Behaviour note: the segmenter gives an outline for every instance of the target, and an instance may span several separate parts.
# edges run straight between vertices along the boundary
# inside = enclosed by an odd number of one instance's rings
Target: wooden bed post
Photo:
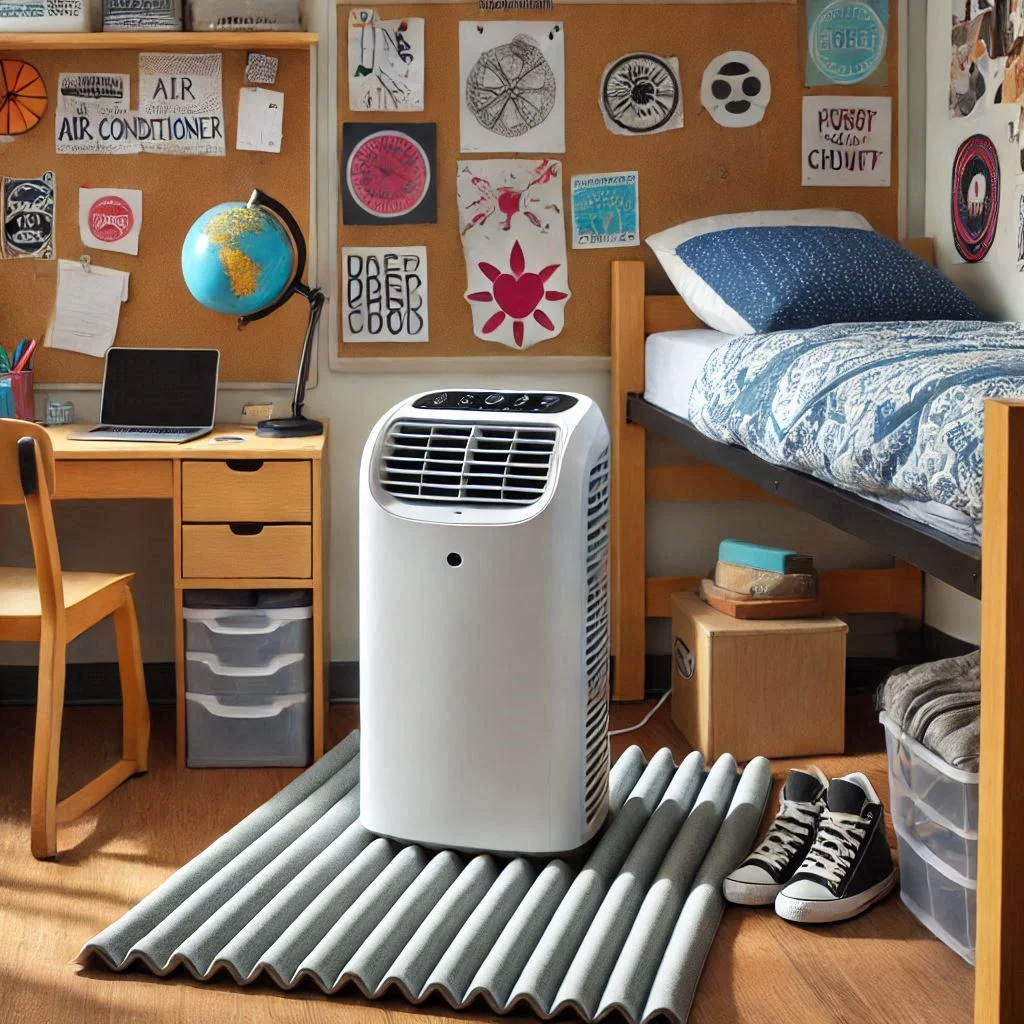
[[[1024,1019],[1024,833],[1024,565],[1024,404],[992,399],[986,403],[982,571],[981,740],[975,1003],[974,1024],[1017,1024]]]
[[[619,701],[642,700],[645,692],[646,615],[645,477],[646,431],[639,425],[626,423],[628,393],[644,391],[644,332],[645,264],[640,261],[615,261],[612,265],[611,309],[611,397],[612,401],[611,522],[611,574],[612,652],[614,659],[612,698]]]

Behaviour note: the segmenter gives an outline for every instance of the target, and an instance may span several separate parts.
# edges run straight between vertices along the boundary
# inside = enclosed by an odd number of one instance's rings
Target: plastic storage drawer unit
[[[309,761],[311,733],[309,692],[242,699],[195,693],[186,693],[187,714],[188,766],[196,767],[305,766]]]
[[[233,698],[278,696],[306,692],[311,689],[311,661],[302,653],[276,655],[263,665],[251,666],[235,666],[226,664],[214,655],[200,652],[186,652],[186,690],[193,693]]]
[[[905,834],[897,820],[895,827],[899,850],[899,862],[902,900],[911,912],[937,937],[969,963],[975,963],[976,921],[976,882],[956,873],[930,851]]]
[[[307,658],[312,656],[312,606],[301,607],[216,609],[184,608],[186,650],[190,654],[210,654],[226,665],[254,667],[267,664],[274,657],[283,654],[304,654]]]
[[[935,819],[930,813],[929,807],[904,789],[898,781],[891,779],[889,808],[894,824],[918,846],[930,851],[941,863],[961,876],[973,881],[977,879],[977,834],[959,830]]]

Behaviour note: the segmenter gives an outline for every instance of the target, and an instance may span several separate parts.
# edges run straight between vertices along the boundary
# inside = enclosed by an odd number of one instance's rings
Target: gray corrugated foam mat
[[[455,1009],[482,1000],[498,1014],[526,1005],[545,1020],[569,1008],[589,1022],[618,1011],[634,1024],[662,1015],[677,1024],[685,1021],[723,909],[721,880],[747,854],[756,836],[771,786],[769,761],[756,757],[740,775],[733,757],[723,754],[707,773],[700,754],[689,754],[677,768],[667,747],[647,762],[636,745],[625,751],[611,770],[609,819],[581,868],[563,859],[540,861],[430,850],[373,836],[359,821],[359,737],[356,731],[80,950],[78,963],[97,960],[116,971],[138,962],[161,977],[182,966],[203,981],[225,969],[241,985],[265,974],[286,990],[309,979],[330,995],[351,984],[371,1000],[394,988],[414,1004],[438,993]]]

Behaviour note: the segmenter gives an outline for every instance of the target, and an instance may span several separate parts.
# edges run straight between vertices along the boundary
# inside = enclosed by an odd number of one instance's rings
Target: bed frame
[[[955,540],[861,498],[794,471],[774,467],[742,449],[710,440],[683,420],[643,400],[645,337],[652,332],[703,327],[678,296],[645,294],[645,264],[640,261],[618,261],[612,264],[611,298],[612,474],[612,604],[613,700],[640,700],[644,697],[645,619],[670,615],[670,594],[696,587],[700,577],[648,578],[645,566],[646,501],[785,501],[893,554],[895,563],[887,569],[823,571],[819,578],[826,613],[894,612],[919,625],[922,621],[924,572],[982,600],[982,729],[974,1024],[1020,1024],[1024,1019],[1024,831],[1024,402],[989,401],[985,410],[984,533],[981,548]],[[704,461],[672,466],[646,466],[646,430],[671,438]],[[933,240],[916,238],[903,244],[934,264]]]

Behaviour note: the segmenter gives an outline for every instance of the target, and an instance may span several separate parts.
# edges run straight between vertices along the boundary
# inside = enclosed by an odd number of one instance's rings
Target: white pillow
[[[732,335],[756,333],[755,328],[678,255],[677,249],[683,243],[698,236],[740,228],[821,227],[831,227],[872,230],[870,223],[862,216],[852,212],[822,209],[789,211],[760,211],[712,216],[686,222],[648,237],[645,241],[654,252],[676,290],[696,316],[710,328]]]

